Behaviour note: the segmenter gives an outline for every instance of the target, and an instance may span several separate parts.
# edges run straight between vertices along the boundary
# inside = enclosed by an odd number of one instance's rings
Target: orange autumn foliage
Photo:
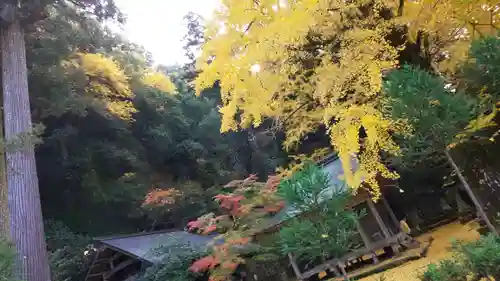
[[[256,242],[253,237],[262,230],[261,219],[269,218],[275,213],[279,211],[285,206],[284,202],[276,193],[278,185],[280,181],[280,177],[276,176],[270,176],[267,182],[258,182],[257,175],[251,175],[243,180],[233,180],[223,187],[231,191],[223,194],[215,195],[214,200],[219,203],[221,215],[217,216],[213,213],[205,215],[187,224],[188,231],[206,235],[216,232],[220,234],[214,239],[219,243],[213,243],[211,255],[203,258],[197,261],[191,266],[190,270],[198,272],[203,271],[210,271],[210,280],[228,280],[240,264],[244,263],[244,259],[239,254],[235,246],[241,246]]]
[[[176,189],[172,188],[164,190],[157,188],[156,188],[147,193],[147,194],[143,202],[143,206],[148,205],[170,205],[175,203],[176,198],[182,195],[180,191]]]
[[[219,264],[212,256],[207,256],[205,257],[200,259],[196,261],[190,266],[189,270],[193,272],[202,272],[207,270],[213,268]]]

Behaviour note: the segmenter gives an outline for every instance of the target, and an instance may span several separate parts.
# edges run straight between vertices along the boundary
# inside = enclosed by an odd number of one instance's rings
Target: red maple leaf
[[[213,224],[209,226],[204,229],[203,234],[209,234],[216,230],[217,228],[218,227],[214,224]]]
[[[197,220],[195,221],[188,222],[187,227],[188,225],[188,231],[192,231],[201,227],[201,222]]]
[[[243,184],[250,184],[255,182],[258,178],[256,174],[250,174],[247,178],[243,180]]]
[[[265,186],[266,189],[272,192],[276,192],[279,184],[281,180],[281,178],[282,177],[274,175],[276,176],[269,176]]]
[[[243,213],[241,206],[242,205],[238,202],[236,202],[235,204],[234,202],[232,209],[230,211],[231,215],[235,217],[238,217],[242,215]]]
[[[214,197],[216,201],[220,203],[221,207],[230,211],[231,215],[235,216],[239,216],[242,213],[240,209],[241,206],[240,201],[244,200],[245,198],[244,196],[240,195],[235,195],[231,194],[229,195],[219,194]]]
[[[213,269],[214,267],[218,265],[218,263],[214,257],[212,256],[207,256],[205,257],[200,259],[194,262],[189,268],[190,271],[195,272],[200,272],[205,271],[209,269]]]

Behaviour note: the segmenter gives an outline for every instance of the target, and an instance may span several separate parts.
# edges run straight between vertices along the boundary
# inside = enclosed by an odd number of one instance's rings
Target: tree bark
[[[5,155],[2,153],[0,153],[0,237],[5,239],[10,240],[10,228],[8,202],[8,187],[6,182],[5,163]],[[4,139],[3,138],[3,132],[0,132],[0,138]]]
[[[6,151],[7,176],[11,239],[14,243],[19,257],[18,277],[25,281],[50,281],[50,275],[44,233],[34,149],[32,142],[28,139],[28,143],[23,143],[23,148],[12,151]],[[15,21],[6,27],[2,28],[0,37],[2,54],[2,81],[5,130],[5,139],[8,141],[23,133],[31,132],[32,127],[27,76],[26,56],[24,36],[24,32],[19,21]]]
[[[10,240],[10,230],[8,202],[8,188],[6,178],[5,148],[5,146],[0,149],[0,237],[5,239]],[[5,144],[4,131],[3,112],[3,108],[0,108],[0,140]],[[3,94],[0,88],[0,105],[3,104]],[[0,75],[0,81],[2,80]],[[1,48],[0,51],[1,54]],[[0,63],[1,66],[1,60]]]

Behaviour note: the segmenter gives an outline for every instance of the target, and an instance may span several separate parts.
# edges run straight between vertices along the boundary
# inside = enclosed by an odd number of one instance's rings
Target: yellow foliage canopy
[[[154,71],[149,71],[143,75],[142,79],[141,79],[144,84],[150,87],[155,88],[166,93],[175,94],[176,92],[176,88],[175,86],[168,76],[162,73]]]
[[[497,34],[500,27],[500,2],[492,0],[469,0],[465,1],[443,0],[422,0],[418,1],[405,1],[402,16],[397,19],[398,24],[408,24],[410,39],[414,40],[418,32],[422,31],[428,34],[432,38],[440,40],[430,40],[429,55],[434,57],[444,53],[447,59],[441,62],[438,66],[441,71],[453,74],[457,65],[466,60],[471,40],[486,35]]]
[[[129,78],[115,61],[100,54],[78,53],[63,63],[64,66],[74,81],[74,91],[86,104],[97,105],[96,110],[102,102],[106,115],[113,116],[128,121],[132,120],[132,114],[136,111],[132,103],[133,94],[130,88],[129,82]]]
[[[222,7],[208,26],[206,35],[207,39],[198,62],[198,68],[202,71],[196,80],[197,93],[219,81],[223,105],[220,111],[222,115],[222,132],[260,125],[264,118],[273,118],[285,129],[287,149],[294,148],[305,135],[316,130],[322,125],[326,126],[332,143],[342,161],[347,184],[357,189],[363,181],[369,183],[378,194],[378,187],[375,178],[378,174],[390,178],[398,177],[381,163],[381,152],[398,155],[399,149],[389,134],[398,127],[385,118],[377,109],[382,82],[382,71],[398,66],[398,54],[403,48],[388,39],[395,29],[408,30],[410,34],[417,30],[425,30],[429,37],[437,39],[450,32],[466,19],[482,13],[485,4],[494,1],[405,1],[404,9],[400,10],[400,0],[356,0],[352,1],[328,0],[222,0]],[[446,46],[450,48],[464,38],[449,35],[443,40],[432,40],[435,53]],[[357,157],[359,169],[353,171],[350,160],[353,156]],[[361,143],[359,132],[362,127],[368,136]]]

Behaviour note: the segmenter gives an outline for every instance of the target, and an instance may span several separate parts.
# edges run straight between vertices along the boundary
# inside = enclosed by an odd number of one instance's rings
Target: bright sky
[[[186,29],[182,18],[190,11],[195,12],[205,18],[209,18],[214,10],[218,7],[219,0],[116,0],[117,5],[127,16],[127,23],[125,26],[125,36],[131,41],[140,44],[153,54],[154,62],[167,65],[171,65],[185,62],[181,39],[185,35]]]

